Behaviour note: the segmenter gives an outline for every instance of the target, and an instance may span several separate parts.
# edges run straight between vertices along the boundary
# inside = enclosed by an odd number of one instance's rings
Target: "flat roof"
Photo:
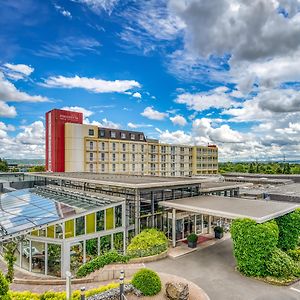
[[[240,192],[255,195],[259,195],[263,193],[267,193],[271,194],[282,195],[300,197],[300,183],[290,183],[292,184],[277,185],[259,186],[255,185],[251,187],[244,187]]]
[[[167,208],[174,208],[179,210],[227,218],[231,219],[242,218],[250,218],[254,220],[258,223],[262,223],[283,215],[293,211],[300,206],[300,205],[287,202],[264,200],[256,200],[241,198],[214,196],[199,196],[159,202],[160,205]]]
[[[192,177],[166,177],[143,175],[130,175],[108,174],[97,173],[79,172],[56,172],[48,173],[27,173],[31,175],[58,180],[56,179],[72,180],[80,182],[88,182],[96,184],[108,185],[124,187],[133,188],[149,188],[165,186],[187,185],[198,184],[212,179],[202,177],[198,178]]]
[[[252,186],[252,184],[250,183],[229,182],[228,182],[203,182],[201,185],[201,192],[209,192],[218,191],[222,191],[226,189],[233,189],[247,187]]]

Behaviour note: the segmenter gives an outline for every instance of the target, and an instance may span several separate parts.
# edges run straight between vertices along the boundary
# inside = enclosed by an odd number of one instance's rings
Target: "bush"
[[[293,250],[288,250],[287,253],[294,261],[296,261],[300,262],[300,249],[295,249]]]
[[[198,237],[195,233],[191,233],[193,234],[188,235],[187,240],[188,242],[192,242],[193,243],[197,242],[198,238]]]
[[[10,291],[9,293],[11,297],[12,300],[40,300],[40,295],[27,291],[21,292]]]
[[[146,229],[134,237],[127,248],[127,255],[131,257],[142,257],[155,255],[165,251],[168,249],[168,240],[163,232],[153,228],[149,229]]]
[[[223,233],[224,231],[223,227],[219,226],[217,226],[214,228],[214,232],[217,233]]]
[[[248,276],[267,276],[266,261],[269,258],[276,248],[278,241],[278,227],[275,221],[272,221],[261,224],[257,224],[254,220],[248,219],[237,219],[233,221],[231,228],[231,235],[233,240],[234,252],[238,267],[241,272]]]
[[[8,295],[9,288],[9,284],[7,280],[1,271],[0,272],[0,299],[5,298],[3,297]]]
[[[109,264],[118,262],[120,263],[124,263],[128,261],[128,257],[120,254],[116,251],[114,250],[106,253],[80,266],[76,274],[77,277],[84,277],[93,272],[104,267],[104,266]]]
[[[284,252],[280,249],[276,249],[269,258],[266,263],[267,270],[269,275],[272,276],[279,278],[288,278],[296,274],[297,272],[297,266],[290,256],[289,256]]]
[[[276,220],[279,230],[279,234],[278,247],[286,251],[286,250],[295,249],[298,244],[300,233],[300,209],[298,209],[293,212],[278,218]]]
[[[160,278],[157,273],[151,270],[147,269],[142,269],[139,271],[133,276],[132,283],[135,288],[139,290],[146,296],[152,296],[158,294],[161,290],[161,283]]]

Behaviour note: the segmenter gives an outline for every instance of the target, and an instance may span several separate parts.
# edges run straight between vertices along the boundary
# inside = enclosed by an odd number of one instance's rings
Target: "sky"
[[[281,160],[300,160],[300,1],[296,0],[140,0],[136,1],[118,0],[26,0],[11,1],[0,0],[0,158],[44,158],[45,113],[53,108],[81,111],[84,115],[84,123],[102,126],[142,131],[150,138],[156,138],[168,143],[197,145],[218,144],[220,161]]]

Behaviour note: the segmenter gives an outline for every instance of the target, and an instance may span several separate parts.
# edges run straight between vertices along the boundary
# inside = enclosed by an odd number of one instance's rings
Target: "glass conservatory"
[[[30,272],[58,277],[65,277],[66,270],[74,274],[80,265],[111,249],[115,249],[121,252],[125,251],[125,202],[123,198],[106,195],[97,195],[85,194],[55,187],[48,186],[31,189],[19,190],[1,195],[0,202],[0,252],[5,252],[5,245],[12,240],[17,243],[16,254],[16,265]]]

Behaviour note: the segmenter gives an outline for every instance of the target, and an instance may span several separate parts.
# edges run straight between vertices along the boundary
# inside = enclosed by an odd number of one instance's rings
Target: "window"
[[[112,155],[112,160],[115,161],[116,159],[116,154],[114,152]]]
[[[93,153],[92,152],[88,154],[90,154],[90,161],[93,161]]]
[[[144,164],[141,164],[141,170],[143,173],[144,169]]]
[[[118,206],[116,206],[115,209],[115,228],[123,226],[122,225],[122,206],[120,205]]]
[[[126,133],[122,132],[121,135],[121,139],[126,139]]]
[[[127,154],[123,153],[123,161],[126,161],[126,155]]]
[[[85,218],[83,215],[82,217],[76,218],[76,225],[75,227],[76,229],[75,233],[76,231],[76,236],[77,236],[85,234]]]
[[[135,164],[133,164],[132,167],[132,171],[135,171]]]
[[[104,218],[104,210],[100,211],[99,210],[96,214],[96,229],[97,231],[101,231],[104,230],[105,221]]]
[[[116,170],[116,165],[114,164],[112,164],[112,171],[115,172]]]
[[[135,149],[135,144],[133,144],[132,146],[132,150],[134,153]]]
[[[144,145],[141,145],[141,151],[144,152]]]
[[[104,172],[105,172],[105,164],[101,164],[101,171]]]
[[[93,164],[90,164],[90,172],[93,172]]]
[[[94,142],[90,141],[90,150],[93,150],[93,143]]]
[[[130,134],[131,140],[135,140],[135,134],[132,133]]]
[[[105,144],[106,143],[102,142],[102,150],[105,150]]]
[[[94,136],[94,129],[89,129],[88,133],[90,137],[91,136]]]
[[[122,144],[122,150],[125,151],[126,151],[126,144]]]
[[[112,150],[115,151],[116,149],[116,143],[112,143]]]
[[[144,155],[142,153],[141,158],[141,160],[144,161]]]
[[[135,154],[132,154],[132,160],[135,161]]]
[[[100,137],[105,137],[105,131],[104,130],[100,130]]]
[[[104,161],[105,159],[105,153],[101,153],[101,160]]]
[[[141,134],[140,133],[139,138],[142,142],[144,140],[144,136]]]
[[[124,173],[126,170],[126,166],[127,165],[123,164],[123,169]]]
[[[112,131],[111,132],[110,134],[111,138],[116,138],[116,132]]]

